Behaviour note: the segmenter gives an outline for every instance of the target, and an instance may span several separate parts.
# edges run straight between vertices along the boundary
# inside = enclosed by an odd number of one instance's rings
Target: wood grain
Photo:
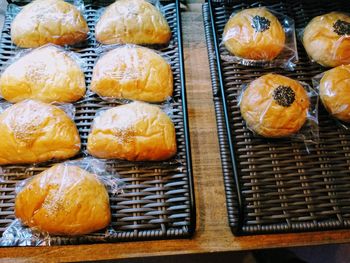
[[[338,243],[350,242],[350,231],[336,231],[293,234],[266,235],[243,237],[234,237],[229,229],[226,211],[223,177],[221,171],[219,150],[216,129],[216,124],[212,97],[210,76],[201,10],[201,4],[195,3],[189,5],[189,10],[183,14],[183,21],[186,74],[192,150],[197,212],[197,230],[193,238],[188,240],[175,240],[119,243],[71,246],[20,248],[0,248],[0,262],[22,261],[29,262],[74,261],[95,260],[125,258],[211,252],[248,250],[266,248]]]

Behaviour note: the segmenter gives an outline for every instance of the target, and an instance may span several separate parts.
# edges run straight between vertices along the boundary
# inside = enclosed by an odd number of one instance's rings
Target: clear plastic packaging
[[[72,120],[74,120],[76,112],[75,106],[73,104],[67,103],[51,103],[50,105],[56,106],[57,107],[64,111],[67,116]],[[2,113],[8,108],[14,105],[14,104],[4,101],[5,102],[0,102],[0,114]],[[31,100],[27,100],[25,101],[29,101]],[[37,100],[32,100],[35,101]]]
[[[350,65],[342,65],[315,76],[312,80],[314,88],[319,94],[320,99],[323,105],[330,115],[336,121],[337,125],[347,130],[350,130]]]
[[[52,159],[63,160],[74,156],[79,152],[81,144],[78,130],[74,122],[71,118],[74,114],[74,107],[71,105],[60,105],[63,110],[56,106],[33,100],[26,100],[10,106],[6,103],[0,107],[3,111],[0,115],[0,165],[11,164],[38,163],[48,161]],[[64,111],[65,109],[69,115]]]
[[[119,159],[133,161],[160,161],[167,160],[174,156],[177,151],[175,127],[170,117],[157,106],[140,102],[134,102],[132,103],[111,108],[106,110],[102,110],[97,113],[93,123],[88,137],[87,152],[93,156],[98,158],[109,159]]]
[[[16,187],[15,212],[17,219],[12,222],[4,232],[0,242],[0,246],[28,246],[51,245],[51,241],[61,238],[74,237],[82,237],[87,234],[99,231],[99,235],[107,238],[112,231],[108,227],[111,220],[111,213],[109,201],[109,197],[122,193],[120,177],[116,172],[112,173],[106,172],[106,163],[93,158],[86,158],[82,159],[56,164],[40,173],[21,182]]]
[[[34,99],[49,103],[55,102],[62,103],[67,103],[76,101],[82,98],[86,92],[85,77],[83,70],[87,66],[84,60],[80,58],[78,54],[64,49],[55,45],[49,44],[38,48],[30,50],[23,50],[19,52],[11,59],[6,62],[8,66],[4,68],[0,77],[0,95],[5,99],[13,103],[28,99]]]
[[[95,36],[97,41],[102,44],[150,44],[166,44],[170,41],[171,35],[171,30],[165,17],[161,10],[159,1],[133,0],[118,0],[101,11],[101,16],[95,27]]]
[[[96,92],[102,99],[109,100],[117,99],[138,100],[149,102],[161,102],[172,96],[173,90],[173,75],[171,67],[166,58],[164,58],[157,52],[147,48],[134,45],[113,45],[106,48],[99,48],[96,53],[103,53],[96,63],[94,67],[90,88],[92,92]]]
[[[325,67],[335,67],[341,65],[350,63],[350,16],[347,14],[339,12],[332,12],[320,16],[314,17],[305,28],[298,33],[300,39],[311,61],[319,64]]]
[[[81,0],[70,1],[71,3],[61,0],[36,0],[21,8],[15,5],[11,5],[10,12],[15,15],[14,19],[11,26],[11,36],[12,40],[18,47],[25,48],[32,48],[41,46],[46,44],[51,43],[63,46],[66,45],[74,45],[87,39],[89,32],[89,28],[83,15],[84,7],[84,2]]]
[[[319,138],[318,117],[318,94],[307,83],[301,82],[276,74],[266,74],[247,84],[243,85],[238,97],[238,104],[243,118],[248,129],[252,131],[257,137],[274,138],[287,138],[308,143],[318,143]]]
[[[278,13],[265,7],[259,7],[236,11],[232,14],[225,27],[221,45],[225,46],[226,51],[222,53],[221,57],[225,61],[237,63],[247,66],[272,67],[281,67],[290,70],[294,70],[295,65],[298,60],[298,56],[294,20],[280,13]]]

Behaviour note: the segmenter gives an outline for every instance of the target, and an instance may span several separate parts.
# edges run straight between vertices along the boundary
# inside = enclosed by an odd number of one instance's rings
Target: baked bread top
[[[111,217],[108,194],[104,185],[99,181],[98,177],[77,166],[64,164],[57,164],[32,178],[17,195],[15,201],[15,214],[25,225],[50,234],[61,235],[81,235],[93,232],[104,228],[110,223]]]
[[[283,28],[278,19],[267,9],[263,7],[247,9],[245,9],[233,15],[229,20],[225,26],[223,36],[223,42],[228,51],[238,57],[246,59],[268,61],[272,60],[278,56],[284,48],[285,44],[285,33]]]
[[[95,118],[91,131],[88,137],[88,143],[87,148],[89,153],[95,157],[109,159],[122,159],[132,161],[157,161],[169,159],[177,152],[175,128],[170,118],[157,106],[139,102],[132,103],[115,107],[105,111]]]
[[[17,46],[25,48],[32,48],[41,46],[50,43],[61,45],[72,45],[85,40],[89,31],[87,23],[82,15],[76,7],[62,0],[35,0],[25,6],[15,18],[12,23],[11,28],[11,36],[12,40]]]
[[[76,126],[72,119],[62,110],[56,106],[33,100],[26,100],[11,106],[0,114],[0,164],[36,163],[41,162],[48,161],[52,159],[66,159],[72,157],[78,153],[80,149],[80,137]]]
[[[306,50],[311,59],[326,67],[335,67],[344,64],[350,64],[350,17],[345,14],[337,12],[332,12],[314,18],[309,22],[304,31],[303,36],[303,43]]]
[[[33,50],[16,61],[4,70],[0,78],[0,94],[7,100],[14,103],[27,99],[34,99],[49,103],[54,102],[66,103],[76,101],[83,97],[86,91],[85,80],[85,76],[77,62],[64,50],[52,45],[48,45]]]
[[[310,103],[307,93],[302,85],[298,81],[276,74],[267,74],[251,82],[243,94],[240,104],[240,108],[242,116],[245,120],[249,128],[261,136],[275,138],[289,136],[299,131],[306,121]]]
[[[151,49],[135,46],[123,46],[112,50],[103,55],[97,62],[94,68],[91,85],[91,90],[95,92],[102,97],[109,97],[113,98],[139,100],[150,102],[160,102],[165,100],[173,94],[173,74],[170,66],[164,58]]]
[[[144,0],[117,0],[116,2],[107,7],[105,11],[96,25],[95,34],[97,40],[103,44],[122,44],[126,43],[141,44],[164,44],[168,43],[171,37],[171,30],[166,20],[158,9],[150,3]]]

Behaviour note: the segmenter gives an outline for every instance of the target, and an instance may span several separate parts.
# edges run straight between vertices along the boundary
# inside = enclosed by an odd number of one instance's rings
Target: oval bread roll
[[[350,63],[350,18],[348,15],[337,12],[333,12],[313,18],[305,28],[303,36],[303,44],[309,56],[318,63],[326,67],[335,67],[344,64]]]
[[[96,39],[103,44],[121,44],[125,43],[142,44],[164,44],[168,43],[171,37],[171,33],[170,28],[166,20],[157,8],[150,3],[144,0],[117,0],[116,2],[107,7],[96,26],[95,33]]]
[[[25,6],[15,18],[12,23],[11,28],[11,37],[13,42],[18,46],[25,48],[32,48],[41,46],[48,43],[53,43],[59,45],[73,45],[86,39],[89,31],[88,26],[84,18],[76,7],[62,0],[36,0]]]
[[[174,125],[171,120],[159,107],[139,102],[133,102],[133,103],[120,106],[110,109],[104,112],[99,116],[95,118],[91,132],[88,137],[88,141],[87,148],[89,153],[95,157],[109,159],[123,159],[131,161],[151,161],[168,159],[176,154],[176,138]]]
[[[104,185],[98,180],[96,175],[92,174],[77,166],[71,166],[63,164],[58,164],[33,177],[31,181],[17,194],[15,201],[15,214],[24,224],[28,226],[50,234],[61,235],[81,235],[93,232],[104,228],[110,223],[111,217],[108,194]]]
[[[53,159],[67,159],[77,154],[80,149],[80,139],[77,128],[72,120],[67,116],[65,112],[58,107],[37,101],[30,100],[26,100],[13,105],[0,114],[0,165],[8,164],[29,163],[34,163],[47,161]]]
[[[231,17],[225,26],[223,36],[224,44],[228,51],[236,56],[247,59],[258,60],[263,60],[270,61],[277,57],[283,49],[285,45],[285,33],[283,28],[278,19],[270,12],[265,8],[251,8],[239,12]]]
[[[350,122],[350,65],[343,65],[332,69],[326,72],[322,78],[320,84],[319,91],[321,100],[327,111],[335,117],[341,120],[346,122]]]
[[[267,74],[251,82],[243,94],[240,105],[241,113],[246,122],[248,127],[259,135],[266,137],[276,138],[289,136],[299,131],[306,121],[308,110],[310,103],[308,96],[304,88],[298,81],[276,74]]]
[[[172,95],[173,89],[173,77],[171,67],[160,55],[149,49],[141,47],[130,47],[124,46],[110,51],[100,58],[94,68],[91,86],[91,90],[95,92],[102,97],[122,98],[126,99],[139,100],[151,102],[160,102],[166,100],[166,98]]]
[[[7,100],[11,102],[18,102],[27,99],[36,99],[45,102],[73,102],[78,100],[84,96],[86,88],[84,74],[77,63],[63,50],[51,45],[49,45],[34,50],[22,57],[6,68],[0,78],[0,94]]]

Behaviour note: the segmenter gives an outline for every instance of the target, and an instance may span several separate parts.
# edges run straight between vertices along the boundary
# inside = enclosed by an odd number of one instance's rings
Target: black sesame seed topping
[[[279,86],[274,90],[273,95],[273,97],[276,102],[280,105],[284,107],[289,107],[295,100],[295,94],[292,88],[288,86]]]
[[[255,30],[257,32],[263,32],[269,29],[270,27],[271,22],[267,18],[256,15],[256,16],[253,17],[252,21],[252,25],[251,25]]]
[[[346,35],[350,35],[350,23],[342,20],[337,20],[334,24],[333,26],[334,30],[335,33],[341,36]]]

